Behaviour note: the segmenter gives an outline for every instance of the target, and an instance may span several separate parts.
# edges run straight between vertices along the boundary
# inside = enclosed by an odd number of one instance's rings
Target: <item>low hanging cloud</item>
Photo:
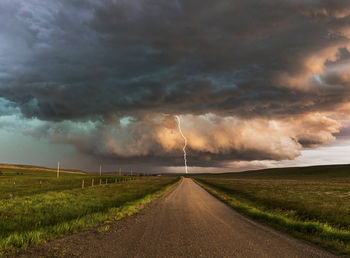
[[[305,147],[311,148],[330,143],[335,140],[333,134],[338,132],[341,126],[339,122],[319,113],[315,113],[292,118],[286,118],[278,120],[269,120],[258,118],[248,121],[234,117],[223,117],[213,114],[199,115],[182,115],[182,129],[188,140],[188,156],[192,166],[219,166],[227,164],[233,161],[276,160],[293,159],[300,155],[300,151]],[[79,123],[66,122],[42,124],[24,132],[38,138],[47,137],[54,143],[65,143],[75,146],[80,152],[96,158],[126,164],[135,163],[139,164],[152,162],[162,166],[183,164],[182,153],[183,139],[178,130],[177,124],[173,116],[160,115],[145,117],[141,120],[132,119],[123,124],[113,123],[108,125],[100,122],[93,123],[89,122]]]
[[[185,0],[163,1],[157,0],[55,1],[51,0],[43,2],[5,0],[0,2],[0,117],[17,116],[22,122],[34,120],[27,129],[12,129],[38,137],[47,137],[53,143],[68,143],[85,155],[110,161],[146,163],[168,166],[182,165],[182,148],[183,140],[177,131],[174,115],[182,115],[184,132],[188,139],[189,162],[195,166],[221,166],[233,161],[272,160],[295,159],[303,148],[314,148],[331,143],[349,119],[350,81],[350,7],[347,1],[316,0],[310,1],[237,1],[227,0],[213,1]]]

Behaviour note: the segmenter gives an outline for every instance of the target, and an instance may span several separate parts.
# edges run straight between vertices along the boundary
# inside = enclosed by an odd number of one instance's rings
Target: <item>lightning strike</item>
[[[184,145],[183,149],[184,155],[184,161],[186,174],[188,173],[187,160],[186,145],[187,147],[187,139],[184,135],[181,128],[181,121],[179,116],[177,114],[175,117],[177,121],[179,131],[184,140]]]

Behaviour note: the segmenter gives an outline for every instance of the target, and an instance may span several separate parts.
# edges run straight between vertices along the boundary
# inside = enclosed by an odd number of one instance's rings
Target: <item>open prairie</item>
[[[238,213],[208,193],[188,178],[184,178],[174,189],[136,214],[115,223],[106,224],[111,227],[106,231],[103,226],[53,241],[47,244],[28,249],[20,254],[20,257],[135,257],[272,257],[281,258],[298,257],[302,258],[317,257],[336,257],[331,253],[260,224],[254,222]]]
[[[55,173],[51,173],[46,169],[32,167],[28,168],[1,168],[0,185],[0,253],[4,254],[17,248],[24,248],[31,244],[36,244],[68,234],[96,226],[101,222],[117,220],[136,211],[143,205],[159,195],[179,179],[176,177],[142,177],[120,176],[98,176],[79,172],[79,174],[69,173],[61,173],[58,180]]]
[[[231,173],[216,175],[201,175],[193,177],[200,185],[220,199],[224,201],[243,214],[283,231],[333,250],[343,253],[350,254],[350,165],[335,165],[333,166],[321,166],[311,167],[270,169],[237,173]]]

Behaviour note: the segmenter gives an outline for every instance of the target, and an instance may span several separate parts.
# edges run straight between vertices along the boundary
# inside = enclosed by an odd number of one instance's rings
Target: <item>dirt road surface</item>
[[[108,232],[99,232],[102,230],[89,231],[73,235],[63,239],[53,241],[46,245],[27,251],[24,256],[42,255],[46,256],[113,257],[280,257],[334,257],[334,255],[324,250],[276,231],[270,228],[254,222],[239,214],[209,194],[190,179],[184,178],[178,187],[165,197],[136,215],[130,217],[112,225]]]

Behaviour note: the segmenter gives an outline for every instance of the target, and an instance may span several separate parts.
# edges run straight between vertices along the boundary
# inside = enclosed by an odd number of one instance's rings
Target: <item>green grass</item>
[[[33,170],[36,167],[28,166],[32,169],[25,169],[25,165],[21,165],[22,169],[0,168],[2,175],[0,175],[0,199],[17,197],[36,194],[51,191],[68,190],[77,188],[81,188],[83,179],[85,186],[91,186],[93,179],[94,181],[94,185],[98,185],[101,178],[103,185],[106,181],[109,183],[120,182],[124,180],[129,180],[131,176],[117,176],[107,175],[100,177],[95,174],[73,174],[61,172],[58,180],[56,177],[56,173],[46,171],[39,167],[37,169]]]
[[[338,165],[336,166],[322,166],[302,168],[293,168],[273,169],[216,175],[204,175],[196,176],[195,180],[205,188],[240,212],[264,223],[295,236],[312,242],[341,253],[350,254],[350,165]]]
[[[48,240],[95,226],[102,222],[120,219],[122,217],[135,212],[144,204],[159,196],[180,179],[176,177],[118,177],[108,176],[102,177],[103,185],[98,185],[100,177],[92,175],[61,174],[60,179],[56,179],[55,173],[29,170],[21,170],[24,175],[17,175],[18,171],[14,169],[0,169],[6,175],[0,176],[0,255],[11,252],[19,248],[25,248],[30,245],[42,243]],[[95,179],[95,187],[90,187],[92,179]],[[81,188],[82,180],[85,180],[85,189]],[[108,184],[104,185],[107,178]],[[10,183],[16,181],[15,185]]]

